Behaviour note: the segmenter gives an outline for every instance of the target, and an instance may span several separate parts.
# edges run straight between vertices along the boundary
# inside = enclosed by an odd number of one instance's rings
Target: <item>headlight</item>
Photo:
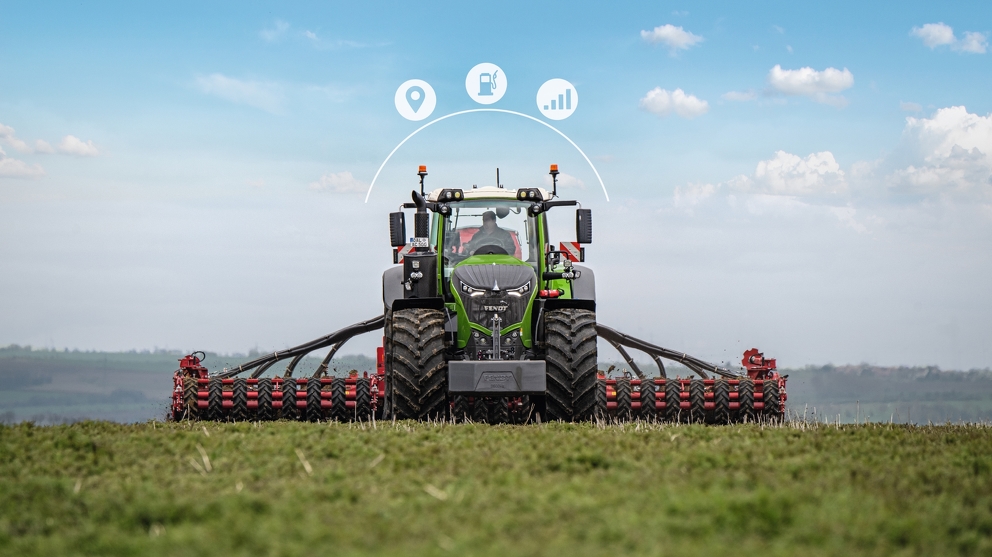
[[[530,288],[530,281],[517,288],[505,290],[511,296],[520,297],[524,295],[529,292]]]
[[[480,296],[484,294],[486,290],[472,287],[468,285],[462,281],[460,281],[461,290],[466,293],[473,297]]]

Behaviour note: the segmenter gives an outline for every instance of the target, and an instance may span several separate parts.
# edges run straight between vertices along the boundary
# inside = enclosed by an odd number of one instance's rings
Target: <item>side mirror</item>
[[[591,209],[576,209],[576,229],[577,243],[582,244],[592,244],[592,224]]]
[[[397,247],[404,246],[406,242],[405,214],[401,211],[398,212],[393,212],[389,214],[389,224],[391,247]]]

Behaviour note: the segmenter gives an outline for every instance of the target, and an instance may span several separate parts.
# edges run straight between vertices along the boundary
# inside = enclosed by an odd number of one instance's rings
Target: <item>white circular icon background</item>
[[[490,63],[482,63],[473,67],[466,76],[466,91],[475,102],[485,105],[493,104],[501,99],[506,92],[507,84],[506,74],[497,65]]]
[[[412,121],[419,121],[429,117],[436,107],[436,95],[434,90],[427,82],[417,79],[413,79],[402,83],[396,91],[394,98],[395,107],[401,116]]]
[[[578,105],[578,95],[576,89],[569,81],[558,78],[547,80],[539,89],[536,98],[538,108],[544,117],[554,120],[562,120],[572,115]]]

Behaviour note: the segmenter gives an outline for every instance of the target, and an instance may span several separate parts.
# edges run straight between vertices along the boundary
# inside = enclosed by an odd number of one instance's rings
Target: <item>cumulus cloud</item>
[[[745,91],[731,91],[726,93],[721,96],[724,100],[743,102],[754,100],[757,96],[756,92],[752,90]]]
[[[665,25],[659,26],[650,31],[643,30],[640,32],[642,39],[653,44],[663,44],[667,46],[673,54],[679,50],[685,50],[703,41],[704,38],[685,30],[680,26],[677,27],[670,24]]]
[[[670,92],[659,87],[657,87],[647,93],[640,101],[640,105],[643,109],[660,116],[666,116],[673,112],[684,118],[691,119],[706,113],[709,108],[708,102],[686,93],[680,88]]]
[[[37,164],[32,165],[20,160],[8,157],[4,151],[0,148],[0,177],[31,179],[39,178],[45,174],[44,168]]]
[[[259,34],[262,39],[268,42],[275,42],[284,36],[290,27],[290,24],[284,21],[277,19],[274,22],[272,27],[266,28],[260,31]]]
[[[839,107],[844,107],[848,103],[843,96],[833,94],[851,88],[854,82],[853,74],[846,68],[842,70],[830,67],[822,71],[815,70],[810,67],[804,67],[797,70],[783,70],[780,65],[775,65],[768,74],[768,81],[772,88],[783,94],[797,96],[806,96],[818,102]]]
[[[901,157],[909,159],[909,163],[893,171],[888,177],[889,185],[897,190],[918,194],[961,195],[978,195],[985,198],[992,197],[992,141],[992,114],[985,116],[969,113],[964,105],[939,109],[929,118],[906,118]]]
[[[349,170],[337,173],[328,173],[321,176],[319,180],[309,183],[309,189],[317,191],[328,191],[336,193],[364,193],[370,185],[355,178]]]
[[[909,34],[922,40],[925,45],[932,49],[942,46],[949,46],[953,50],[960,52],[983,54],[987,52],[987,36],[979,32],[965,32],[963,38],[959,40],[951,27],[942,22],[925,24],[920,27],[914,27]]]
[[[32,149],[22,140],[16,137],[14,128],[1,124],[0,125],[0,143],[7,145],[17,151],[23,153],[31,153]]]
[[[277,84],[269,82],[245,81],[230,77],[217,73],[206,76],[201,76],[196,79],[196,85],[203,93],[215,96],[234,103],[247,105],[273,113],[280,113],[283,95],[282,88]]]
[[[827,151],[811,154],[804,158],[781,150],[776,152],[774,158],[759,162],[753,175],[734,178],[727,184],[733,189],[745,192],[799,197],[835,194],[846,191],[847,187],[846,176],[831,152]]]
[[[34,149],[36,153],[50,154],[55,153],[55,149],[53,148],[51,144],[46,141],[38,139],[40,140],[36,140]]]
[[[58,150],[60,153],[77,156],[83,156],[90,157],[99,155],[99,151],[92,140],[84,141],[72,135],[67,135],[61,141],[58,146]]]

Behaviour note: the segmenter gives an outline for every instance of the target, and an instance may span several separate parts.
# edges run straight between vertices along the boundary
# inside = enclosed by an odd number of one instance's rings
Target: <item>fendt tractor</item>
[[[419,167],[420,188],[401,209],[413,211],[414,234],[408,240],[404,210],[388,215],[394,265],[382,274],[383,314],[304,344],[257,358],[236,367],[209,374],[200,351],[183,357],[175,374],[171,418],[228,421],[256,420],[359,421],[382,419],[444,420],[518,424],[543,421],[628,420],[724,423],[781,419],[785,411],[785,378],[776,372],[776,362],[753,348],[744,353],[741,370],[734,371],[624,334],[597,322],[594,271],[583,265],[586,245],[592,243],[592,213],[574,201],[557,198],[557,165],[551,165],[552,191],[537,187],[512,190],[496,186],[424,190],[426,167]],[[335,376],[327,371],[333,355],[353,336],[384,328],[383,345],[377,349],[377,371]],[[576,240],[553,245],[548,226],[547,211],[575,206]],[[629,367],[616,375],[598,368],[597,340],[601,338],[614,347]],[[293,375],[302,358],[319,349],[329,349],[320,364],[308,378]],[[644,351],[658,365],[657,377],[645,375],[626,349]],[[691,370],[686,377],[668,377],[662,359],[672,360]],[[266,373],[278,362],[290,360],[282,375]]]

